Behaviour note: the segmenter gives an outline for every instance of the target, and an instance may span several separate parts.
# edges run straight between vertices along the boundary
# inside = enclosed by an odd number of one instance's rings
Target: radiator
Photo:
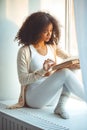
[[[25,122],[23,122],[17,119],[3,113],[0,113],[0,130],[41,130],[41,129],[30,124],[28,124]]]
[[[42,113],[31,109],[25,108],[18,109],[12,110],[6,109],[6,105],[2,104],[0,104],[0,130],[68,130],[70,129],[66,127],[57,122],[53,122],[47,119],[42,115],[40,114]]]

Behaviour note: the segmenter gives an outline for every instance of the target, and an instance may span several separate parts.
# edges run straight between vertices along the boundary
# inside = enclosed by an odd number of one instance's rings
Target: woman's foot
[[[69,119],[69,115],[66,111],[65,109],[60,107],[61,108],[55,108],[54,113],[58,115],[62,118],[65,119]]]
[[[11,109],[22,108],[24,105],[20,103],[17,103],[13,105],[7,107],[7,109]]]
[[[54,111],[55,114],[60,115],[61,118],[65,119],[69,119],[69,115],[66,110],[66,106],[65,108],[66,104],[66,103],[69,97],[65,95],[61,95],[59,99],[59,101]]]
[[[25,102],[23,97],[25,96],[20,96],[18,101],[19,102],[15,104],[7,107],[9,109],[13,109],[20,108],[24,107],[25,103]]]

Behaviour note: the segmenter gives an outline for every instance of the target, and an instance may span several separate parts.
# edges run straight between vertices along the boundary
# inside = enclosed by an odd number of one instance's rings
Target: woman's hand
[[[56,63],[50,59],[48,59],[44,61],[43,68],[45,71],[49,71]]]
[[[25,103],[25,92],[26,88],[22,86],[21,89],[20,98],[19,96],[18,103],[15,104],[7,107],[9,109],[14,109],[24,107]]]

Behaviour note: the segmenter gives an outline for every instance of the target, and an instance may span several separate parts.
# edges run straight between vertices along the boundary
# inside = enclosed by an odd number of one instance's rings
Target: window
[[[75,23],[74,10],[74,5],[73,0],[66,0],[65,5],[65,48],[69,53],[70,55],[74,56],[78,56],[78,49],[76,35]],[[79,70],[75,72],[77,76],[78,76],[81,81],[82,81],[82,77],[81,70]]]
[[[76,36],[75,24],[74,9],[73,0],[66,0],[66,1],[65,5],[66,3],[65,8],[66,6],[65,11],[65,16],[66,14],[65,19],[65,47],[68,52],[73,56],[77,56],[78,54],[78,50]]]

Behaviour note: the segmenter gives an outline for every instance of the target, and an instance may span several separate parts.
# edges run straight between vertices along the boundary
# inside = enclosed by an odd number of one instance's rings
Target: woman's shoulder
[[[18,55],[22,56],[20,55],[24,56],[23,55],[27,57],[31,56],[30,55],[30,49],[29,48],[31,47],[27,46],[21,46],[18,51]]]
[[[54,50],[58,49],[57,48],[57,45],[55,44],[49,44],[50,47]]]
[[[20,47],[19,50],[20,51],[24,51],[29,49],[29,46],[26,46],[24,45]]]
[[[29,46],[21,46],[18,51],[20,53],[30,52],[29,51]]]

